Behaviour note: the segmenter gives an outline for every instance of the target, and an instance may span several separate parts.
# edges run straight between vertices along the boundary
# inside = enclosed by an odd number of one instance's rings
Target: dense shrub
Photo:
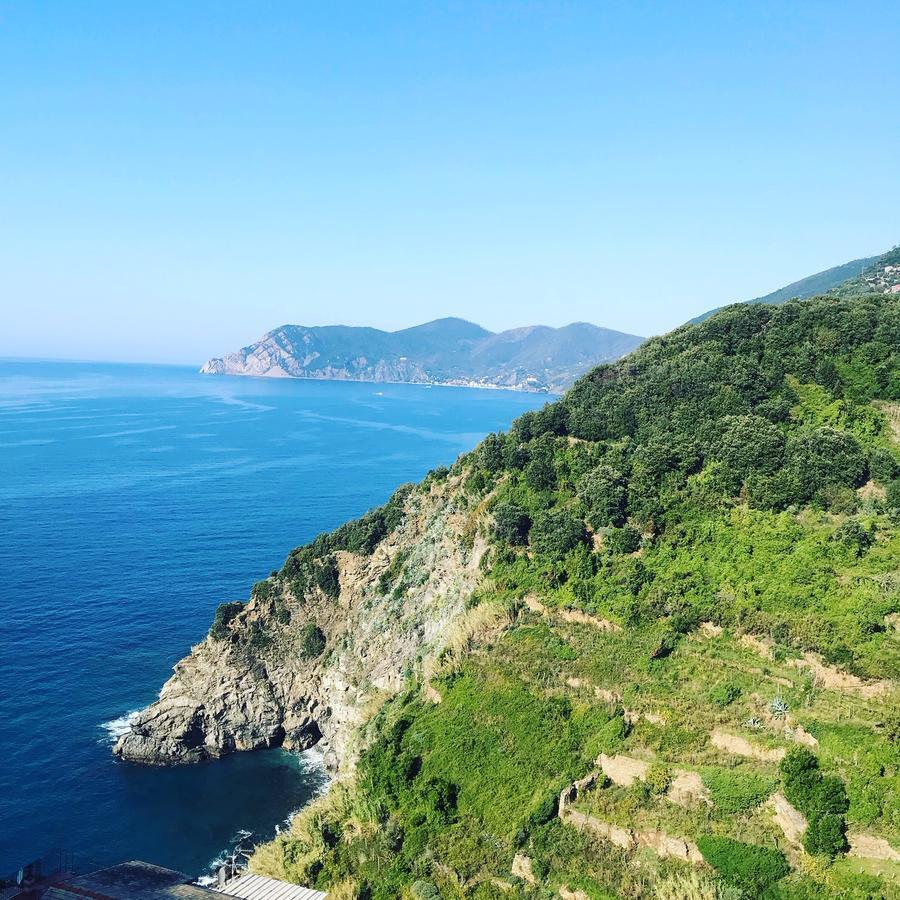
[[[641,535],[639,531],[631,526],[627,525],[621,528],[613,528],[606,531],[603,545],[613,553],[632,553],[640,549],[641,545]]]
[[[221,603],[216,610],[213,623],[210,629],[210,636],[217,640],[223,640],[228,637],[230,631],[228,626],[237,616],[243,610],[244,606],[240,601]]]
[[[585,508],[587,521],[595,529],[623,524],[627,497],[624,475],[609,465],[601,465],[582,478],[578,486],[578,495]]]
[[[705,835],[698,839],[697,844],[705,860],[711,865],[728,881],[748,891],[760,893],[788,874],[789,867],[783,853],[773,848],[744,843],[727,837],[711,835]]]
[[[662,763],[657,762],[650,766],[646,776],[646,783],[652,793],[658,795],[664,794],[668,789],[672,781],[673,777],[672,771],[669,767]]]
[[[752,472],[771,474],[781,467],[783,461],[785,445],[784,435],[780,429],[763,417],[756,415],[724,416],[721,427],[722,432],[717,449],[717,455],[725,464],[736,479],[743,480]]]
[[[737,685],[730,681],[728,682],[721,682],[713,687],[710,693],[710,696],[714,703],[723,708],[728,706],[736,700],[742,693],[741,688]]]
[[[330,554],[315,565],[314,570],[315,583],[328,598],[335,599],[339,596],[340,590],[338,565],[334,554]]]
[[[888,484],[886,488],[886,504],[889,508],[900,509],[900,479],[895,479]]]
[[[893,480],[900,472],[900,466],[891,452],[882,447],[874,447],[869,454],[869,470],[873,479],[883,483],[887,483]]]
[[[810,853],[823,855],[832,858],[846,849],[846,825],[844,817],[849,805],[846,789],[842,780],[834,776],[822,776],[817,758],[805,748],[794,748],[786,756],[780,765],[785,797],[806,816],[809,826],[804,836],[804,845]]]
[[[476,464],[481,468],[492,473],[500,471],[504,468],[506,459],[505,448],[505,440],[504,436],[492,433],[484,439],[475,451]]]
[[[587,538],[582,520],[566,507],[557,509],[543,510],[536,514],[530,533],[530,542],[535,551],[559,559]]]
[[[827,427],[802,430],[789,438],[787,452],[789,469],[795,478],[798,489],[795,501],[805,502],[816,496],[817,492],[829,485],[859,486],[865,480],[867,460],[859,443],[852,435]]]
[[[313,622],[309,622],[304,627],[301,633],[301,653],[305,658],[310,659],[316,658],[322,654],[326,646],[326,637],[320,628]]]
[[[549,452],[543,451],[536,454],[524,468],[525,483],[533,490],[539,492],[552,490],[556,485],[556,473],[553,465],[552,456]]]
[[[277,588],[274,582],[268,579],[264,579],[254,584],[251,590],[252,596],[261,601],[265,601],[274,596],[277,592]]]
[[[857,520],[848,520],[840,525],[832,535],[832,540],[849,548],[857,557],[861,557],[870,547],[874,540],[870,532],[866,529]]]
[[[528,534],[531,527],[531,519],[523,508],[513,503],[507,502],[499,502],[494,509],[494,536],[498,539],[514,546],[527,544]]]

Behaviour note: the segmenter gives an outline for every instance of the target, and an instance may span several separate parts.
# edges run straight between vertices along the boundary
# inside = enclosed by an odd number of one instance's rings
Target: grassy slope
[[[588,896],[809,897],[879,897],[900,891],[897,864],[812,856],[788,843],[760,801],[784,780],[777,763],[742,759],[709,743],[713,728],[747,738],[763,749],[791,748],[784,723],[810,734],[823,773],[841,778],[850,802],[840,825],[900,844],[900,733],[895,692],[871,697],[854,685],[828,686],[797,662],[813,651],[828,665],[866,680],[895,678],[900,670],[900,641],[893,616],[900,610],[900,466],[886,415],[900,397],[900,300],[881,297],[730,308],[700,326],[684,328],[583,379],[561,402],[520,420],[508,436],[494,436],[458,463],[472,510],[489,508],[479,524],[492,543],[485,581],[472,602],[468,625],[436,673],[419,676],[373,720],[357,778],[297,818],[292,833],[259,850],[253,864],[262,871],[332,887],[332,897],[434,897],[557,896],[560,885]],[[785,854],[793,869],[781,880],[747,882],[749,867],[689,870],[648,850],[626,853],[557,819],[558,792],[590,770],[600,752],[645,758],[663,780],[673,767],[700,774],[713,802],[678,806],[644,788],[599,787],[578,798],[577,809],[607,822],[705,842],[708,835],[726,837]],[[516,852],[530,857],[536,885],[509,876]],[[787,706],[786,718],[771,716],[775,699]],[[438,693],[423,701],[422,680]],[[745,632],[765,642],[748,646]],[[578,622],[571,609],[595,618]]]

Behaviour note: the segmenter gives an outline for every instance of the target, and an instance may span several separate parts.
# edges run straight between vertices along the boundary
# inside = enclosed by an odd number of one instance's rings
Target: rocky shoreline
[[[269,578],[228,625],[225,635],[211,634],[176,665],[158,700],[132,717],[129,731],[120,737],[112,751],[122,759],[144,764],[165,765],[197,762],[234,752],[274,747],[302,750],[319,744],[327,767],[333,772],[352,767],[359,748],[358,730],[383,699],[402,689],[412,669],[441,652],[449,626],[480,579],[479,564],[485,548],[480,538],[468,536],[469,513],[458,475],[413,490],[404,499],[400,523],[366,555],[342,551],[334,553],[339,584],[336,596],[329,596],[317,585],[301,593],[282,577]],[[324,637],[324,650],[313,659],[303,651],[303,631],[314,626]]]

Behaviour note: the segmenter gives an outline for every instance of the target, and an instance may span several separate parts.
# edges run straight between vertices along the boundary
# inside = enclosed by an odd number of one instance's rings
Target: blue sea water
[[[145,768],[113,759],[112,739],[127,723],[127,714],[154,700],[173,664],[204,636],[217,603],[246,597],[251,584],[279,566],[290,549],[386,500],[395,487],[457,457],[490,431],[506,427],[520,412],[540,406],[546,398],[505,392],[403,385],[208,377],[180,367],[0,360],[0,877],[58,848],[74,854],[77,864],[142,858],[198,876],[245,831],[261,840],[323,787],[325,779],[314,753],[256,752],[185,768]]]

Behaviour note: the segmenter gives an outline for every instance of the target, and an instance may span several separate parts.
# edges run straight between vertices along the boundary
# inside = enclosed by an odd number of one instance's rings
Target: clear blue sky
[[[278,324],[364,323],[393,329],[444,315],[460,315],[492,328],[583,320],[641,334],[661,332],[712,306],[757,295],[829,266],[886,249],[900,241],[899,3],[414,2],[64,2],[0,0],[0,355],[196,362],[247,343]]]

